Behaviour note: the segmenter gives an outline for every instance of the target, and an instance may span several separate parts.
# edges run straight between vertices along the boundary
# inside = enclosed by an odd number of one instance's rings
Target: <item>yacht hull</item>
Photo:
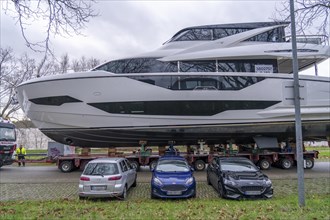
[[[292,86],[293,82],[292,76],[285,74],[263,74],[244,73],[244,77],[259,77],[263,79],[238,89],[229,91],[213,90],[184,90],[169,88],[169,86],[160,86],[139,80],[139,77],[167,77],[178,79],[183,76],[179,74],[135,74],[134,79],[128,74],[117,75],[100,71],[96,71],[91,74],[85,73],[80,73],[49,77],[33,80],[22,84],[17,88],[19,101],[25,113],[40,130],[49,137],[58,142],[83,147],[114,147],[137,146],[140,140],[147,140],[150,145],[167,145],[169,140],[174,140],[178,144],[196,144],[201,138],[209,144],[219,144],[231,141],[238,143],[252,143],[255,136],[277,137],[279,141],[295,139],[294,111]],[[330,136],[330,79],[323,77],[301,77],[301,107],[303,140],[323,140]],[[221,77],[216,73],[210,73],[208,76],[190,72],[189,77]],[[221,73],[221,76],[227,76],[240,77],[241,73]]]

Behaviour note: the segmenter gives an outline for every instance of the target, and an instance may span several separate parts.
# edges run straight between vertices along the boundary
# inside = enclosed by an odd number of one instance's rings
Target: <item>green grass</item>
[[[297,189],[297,179],[279,180],[273,180],[274,192],[274,198],[267,200],[243,200],[239,201],[227,200],[218,198],[215,190],[204,182],[199,182],[197,188],[198,194],[196,199],[182,200],[149,200],[150,184],[146,183],[138,183],[138,186],[129,191],[127,202],[114,199],[106,200],[86,200],[82,201],[78,200],[76,192],[71,197],[47,201],[16,201],[0,202],[0,220],[33,219],[144,219],[208,219],[248,219],[281,219],[294,220],[299,219],[303,220],[316,219],[330,219],[330,178],[320,178],[318,179],[305,179],[306,203],[305,207],[300,208],[298,204]]]
[[[329,159],[330,157],[330,147],[325,146],[323,147],[306,147],[306,150],[310,151],[314,150],[319,151],[319,159]]]
[[[12,202],[0,203],[0,211],[1,219],[79,219],[330,219],[329,211],[330,199],[329,195],[319,195],[307,198],[305,207],[301,208],[297,205],[298,201],[297,196],[290,195],[285,197],[268,200],[251,200],[235,201],[219,199],[212,199],[210,200],[200,199],[165,201],[159,200],[118,201],[114,200],[104,201],[95,201],[61,200],[41,202]]]

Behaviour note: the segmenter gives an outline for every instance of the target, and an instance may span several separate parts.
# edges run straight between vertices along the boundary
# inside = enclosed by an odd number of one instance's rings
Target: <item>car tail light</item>
[[[0,154],[4,154],[4,151],[2,150],[0,150]]]
[[[13,151],[15,151],[17,146],[18,145],[14,144],[13,149]]]
[[[113,177],[109,177],[108,180],[110,181],[119,180],[123,177],[121,176],[115,176]]]
[[[83,181],[90,181],[90,178],[88,177],[80,177],[80,180]]]

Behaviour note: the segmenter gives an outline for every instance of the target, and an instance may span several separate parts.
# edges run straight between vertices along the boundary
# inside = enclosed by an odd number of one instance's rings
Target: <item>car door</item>
[[[124,183],[128,185],[129,188],[129,183],[128,178],[129,174],[128,176],[128,170],[127,165],[123,159],[121,162],[120,160],[120,165],[122,172],[123,179]]]
[[[134,168],[133,168],[128,160],[125,160],[126,166],[127,164],[127,169],[128,169],[127,171],[128,175],[127,173],[128,185],[129,187],[133,184],[135,180],[136,172]]]
[[[216,170],[217,164],[217,158],[213,158],[212,162],[211,160],[209,175],[210,180],[211,184],[215,187],[217,186],[217,174],[216,176],[217,168]]]

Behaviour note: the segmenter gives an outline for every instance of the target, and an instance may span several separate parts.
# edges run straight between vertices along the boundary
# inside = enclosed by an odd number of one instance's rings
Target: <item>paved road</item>
[[[0,184],[3,183],[78,183],[81,171],[76,171],[69,173],[62,173],[55,165],[47,166],[31,166],[27,165],[26,167],[9,166],[5,166],[0,169]],[[304,174],[305,178],[311,178],[326,177],[330,178],[330,162],[316,162],[314,168],[310,170],[305,170]],[[296,168],[295,167],[288,170],[284,170],[279,168],[274,168],[262,172],[266,174],[272,179],[292,179],[297,178]],[[149,182],[151,178],[151,173],[146,166],[141,172],[138,172],[138,182]],[[206,174],[204,170],[200,172],[195,172],[194,174],[197,181],[206,182]]]

